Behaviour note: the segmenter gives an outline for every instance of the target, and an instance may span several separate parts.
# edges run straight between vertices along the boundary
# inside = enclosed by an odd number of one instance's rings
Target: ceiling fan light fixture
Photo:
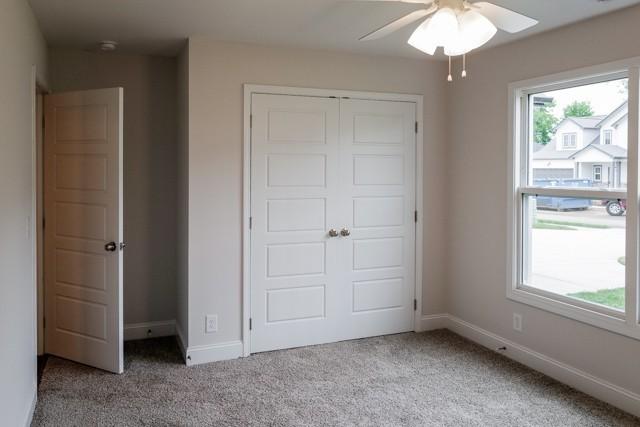
[[[497,29],[494,24],[481,14],[473,10],[466,10],[458,16],[458,24],[459,30],[456,37],[450,39],[448,43],[444,46],[445,54],[453,56],[463,55],[487,43],[497,33]]]
[[[434,38],[430,36],[428,30],[431,18],[426,20],[419,26],[416,29],[408,40],[407,43],[417,49],[425,53],[430,55],[434,55],[437,48],[438,47],[436,43]]]
[[[432,17],[421,24],[414,32],[408,41],[410,45],[430,55],[433,55],[438,46],[445,46],[449,41],[458,37],[459,30],[458,25],[458,20],[455,11],[447,6],[438,10]]]

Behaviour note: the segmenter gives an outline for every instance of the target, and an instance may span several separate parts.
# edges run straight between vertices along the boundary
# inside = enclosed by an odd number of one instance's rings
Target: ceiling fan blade
[[[361,41],[365,41],[378,39],[388,35],[398,30],[403,27],[412,23],[436,11],[438,7],[434,5],[427,9],[422,9],[412,12],[377,29],[359,39]]]
[[[472,3],[472,7],[476,8],[497,27],[510,33],[517,33],[538,24],[538,21],[534,19],[494,4],[487,2],[478,2]]]

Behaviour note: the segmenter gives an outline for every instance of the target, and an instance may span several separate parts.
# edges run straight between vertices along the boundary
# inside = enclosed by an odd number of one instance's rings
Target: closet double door
[[[405,102],[261,94],[251,96],[251,279],[251,353],[410,331],[414,329],[415,255],[416,104]]]

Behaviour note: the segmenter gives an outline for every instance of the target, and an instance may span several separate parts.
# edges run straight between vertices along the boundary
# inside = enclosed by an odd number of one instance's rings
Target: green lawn
[[[544,219],[536,219],[534,224],[534,228],[545,229],[576,230],[572,227],[588,228],[597,229],[606,229],[611,228],[606,225],[585,223],[581,222],[568,221],[564,221]]]
[[[560,230],[576,230],[575,228],[569,227],[565,225],[560,225],[549,223],[544,221],[536,220],[533,226],[534,229]]]
[[[591,302],[600,304],[617,309],[624,309],[625,304],[625,288],[616,288],[614,289],[609,289],[599,290],[595,292],[583,292],[568,294],[568,296]]]

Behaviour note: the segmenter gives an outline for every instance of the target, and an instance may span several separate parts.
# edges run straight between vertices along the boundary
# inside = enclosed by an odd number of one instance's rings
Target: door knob
[[[338,231],[332,228],[328,232],[329,237],[337,237],[338,235]]]
[[[351,234],[349,229],[345,227],[346,228],[342,228],[342,230],[340,232],[341,236],[346,237],[350,235]]]
[[[116,243],[112,241],[108,243],[104,246],[105,250],[111,252],[116,251],[117,247]]]

